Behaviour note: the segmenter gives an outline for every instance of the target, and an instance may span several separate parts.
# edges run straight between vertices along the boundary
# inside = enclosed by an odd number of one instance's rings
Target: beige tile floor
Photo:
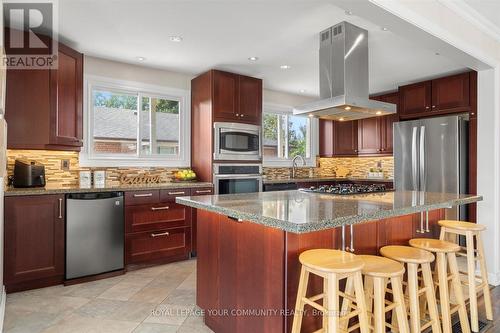
[[[190,260],[134,271],[117,277],[70,286],[57,286],[17,293],[7,295],[6,312],[3,332],[29,333],[48,332],[95,333],[124,333],[129,332],[152,333],[160,332],[199,333],[212,332],[203,322],[200,309],[195,306],[196,260]]]

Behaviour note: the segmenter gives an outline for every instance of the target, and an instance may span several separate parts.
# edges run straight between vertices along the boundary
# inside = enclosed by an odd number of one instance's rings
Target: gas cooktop
[[[324,194],[347,195],[357,194],[376,193],[391,191],[391,189],[387,189],[386,184],[339,184],[335,185],[325,185],[317,187],[312,187],[300,190],[307,192]]]

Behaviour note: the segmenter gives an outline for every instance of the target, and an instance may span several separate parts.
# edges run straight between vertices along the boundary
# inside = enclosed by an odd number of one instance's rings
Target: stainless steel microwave
[[[261,126],[248,124],[221,122],[216,122],[214,125],[214,160],[217,161],[228,160],[251,161],[261,160]]]

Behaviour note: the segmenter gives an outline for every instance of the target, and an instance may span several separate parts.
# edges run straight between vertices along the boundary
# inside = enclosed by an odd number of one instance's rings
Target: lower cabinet
[[[7,292],[11,292],[42,287],[61,283],[64,278],[65,256],[65,238],[64,195],[39,195],[37,196],[14,196],[5,198],[5,207],[4,224],[5,228],[4,281]]]
[[[196,209],[191,209],[192,214],[191,233],[191,240],[192,256],[195,256],[197,251],[197,216]],[[205,188],[199,188],[191,189],[191,196],[208,195],[212,195],[213,193],[213,188],[211,187],[207,187]]]
[[[190,189],[177,189],[173,190],[130,191],[125,194],[125,265],[152,264],[180,260],[189,258],[191,251],[191,208],[175,203],[175,197],[190,195]]]

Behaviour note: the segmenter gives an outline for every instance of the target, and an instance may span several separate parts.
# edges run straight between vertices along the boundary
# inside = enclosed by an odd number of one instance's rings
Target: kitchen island
[[[178,197],[177,202],[197,209],[198,223],[197,300],[197,305],[205,311],[205,323],[217,333],[230,332],[290,332],[300,271],[299,253],[312,248],[339,248],[358,254],[377,254],[379,248],[389,244],[405,244],[413,237],[432,237],[437,235],[437,220],[444,218],[444,209],[483,200],[480,196],[422,192],[400,191],[342,196],[294,191],[284,191],[229,195],[188,197]],[[312,332],[322,327],[320,317],[312,314],[304,318],[303,327],[305,331]],[[319,279],[311,279],[307,294],[316,294],[321,292],[323,282]]]

